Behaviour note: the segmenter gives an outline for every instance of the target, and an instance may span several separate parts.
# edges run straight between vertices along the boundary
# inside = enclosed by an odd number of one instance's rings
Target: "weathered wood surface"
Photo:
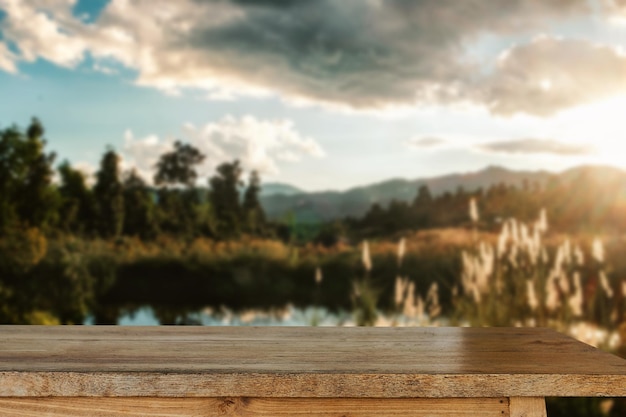
[[[70,327],[0,326],[0,397],[43,396],[258,397],[396,398],[431,397],[626,396],[626,361],[547,329],[461,328],[370,328],[192,327]]]
[[[188,416],[207,417],[279,417],[296,416],[319,417],[395,417],[509,417],[509,399],[332,399],[309,399],[301,398],[287,399],[265,398],[145,398],[123,398],[53,397],[32,399],[33,398],[0,398],[0,416],[47,417],[83,417],[137,416],[178,417]]]
[[[513,397],[509,399],[510,401],[510,417],[547,417],[545,399],[541,397]]]

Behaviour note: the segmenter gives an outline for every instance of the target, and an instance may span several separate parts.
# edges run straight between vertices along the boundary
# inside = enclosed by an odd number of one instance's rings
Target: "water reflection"
[[[170,311],[168,315],[167,324],[217,326],[347,326],[354,325],[352,313],[345,311],[332,312],[324,308],[318,307],[297,308],[292,305],[281,309],[263,310],[252,310],[234,311],[223,307],[219,309],[207,308],[197,311],[177,312],[173,317]],[[143,306],[136,308],[122,310],[117,319],[117,325],[136,326],[146,326],[161,325],[163,320],[159,318],[164,315],[161,309],[148,306]],[[85,322],[89,326],[95,324],[94,316],[89,316]]]

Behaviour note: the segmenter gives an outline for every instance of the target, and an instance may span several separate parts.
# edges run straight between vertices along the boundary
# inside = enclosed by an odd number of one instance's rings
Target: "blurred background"
[[[269,0],[157,1],[139,0],[0,0],[0,324],[431,326],[547,326],[626,358],[626,128],[626,4],[617,0],[532,1]],[[550,416],[626,416],[623,399],[549,399]]]

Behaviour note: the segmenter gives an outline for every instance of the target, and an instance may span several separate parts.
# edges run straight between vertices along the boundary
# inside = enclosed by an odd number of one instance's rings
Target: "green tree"
[[[248,184],[243,196],[243,203],[242,207],[243,211],[244,223],[245,230],[249,233],[256,234],[263,234],[265,226],[265,214],[259,199],[259,195],[261,190],[260,182],[260,178],[257,171],[251,171]]]
[[[321,228],[315,237],[314,242],[322,245],[326,247],[331,247],[336,245],[342,241],[346,239],[346,228],[342,221],[336,220],[336,221],[325,223]]]
[[[124,210],[124,201],[123,188],[120,180],[119,167],[120,159],[113,149],[108,149],[102,157],[99,170],[96,174],[96,183],[93,189],[97,210],[97,228],[101,236],[108,237],[116,237],[120,235],[123,226]]]
[[[124,207],[124,219],[123,234],[138,236],[145,239],[153,238],[157,234],[157,229],[155,215],[155,204],[147,185],[134,168],[126,173],[123,183]]]
[[[95,204],[92,192],[87,186],[85,176],[82,172],[71,167],[69,161],[64,161],[58,168],[61,181],[58,189],[61,197],[61,208],[60,225],[66,231],[79,234],[91,232],[95,221]]]
[[[161,187],[158,194],[159,222],[162,231],[189,236],[199,229],[195,227],[199,220],[200,193],[195,187],[197,176],[196,167],[204,161],[205,157],[199,150],[192,145],[176,141],[174,145],[174,149],[161,155],[156,165],[156,171],[153,182]],[[176,187],[183,187],[182,190]]]
[[[427,185],[421,185],[418,190],[418,193],[413,202],[412,226],[420,228],[431,226],[431,214],[433,203],[433,198],[429,188]]]
[[[386,217],[386,211],[378,202],[374,202],[370,207],[368,211],[364,216],[360,223],[360,229],[364,235],[374,235],[382,232],[384,224]]]
[[[198,149],[191,145],[176,141],[174,144],[174,150],[166,153],[162,155],[156,165],[156,173],[154,179],[155,185],[183,185],[189,188],[194,187],[197,177],[197,172],[195,167],[204,161],[205,157]]]
[[[221,237],[232,237],[236,236],[241,232],[242,220],[242,210],[239,199],[239,190],[242,185],[241,177],[242,171],[238,159],[231,163],[223,163],[217,167],[217,174],[210,178],[209,182],[211,190],[209,196],[210,200],[216,220],[217,234]]]
[[[0,233],[4,234],[11,228],[16,226],[18,222],[18,216],[15,197],[16,197],[19,180],[23,173],[24,165],[20,163],[19,150],[20,144],[22,140],[22,134],[16,126],[3,130],[0,134]]]
[[[18,210],[21,218],[26,225],[43,229],[55,223],[58,212],[58,195],[51,185],[54,172],[52,165],[56,157],[54,152],[45,154],[44,149],[46,142],[43,138],[44,129],[38,118],[33,118],[31,123],[27,130],[26,138],[23,148],[23,162],[26,166],[25,173],[18,198]]]
[[[0,230],[13,226],[44,228],[53,225],[57,217],[58,196],[55,190],[51,185],[53,173],[52,165],[55,158],[55,153],[45,153],[44,148],[47,143],[43,140],[44,130],[38,119],[33,118],[25,134],[16,127],[12,127],[0,133],[0,193],[2,197],[0,204]]]

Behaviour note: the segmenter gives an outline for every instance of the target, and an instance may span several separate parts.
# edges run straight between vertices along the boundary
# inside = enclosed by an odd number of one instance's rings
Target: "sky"
[[[0,0],[0,130],[15,124],[24,128],[35,115],[44,123],[48,149],[87,173],[93,173],[108,145],[120,153],[124,170],[134,167],[150,182],[158,156],[171,149],[175,139],[193,144],[207,156],[199,171],[203,183],[220,163],[239,159],[245,171],[258,170],[263,182],[286,182],[307,191],[341,190],[394,178],[416,178],[475,171],[494,165],[515,169],[559,171],[585,163],[626,167],[626,0],[86,0]]]

